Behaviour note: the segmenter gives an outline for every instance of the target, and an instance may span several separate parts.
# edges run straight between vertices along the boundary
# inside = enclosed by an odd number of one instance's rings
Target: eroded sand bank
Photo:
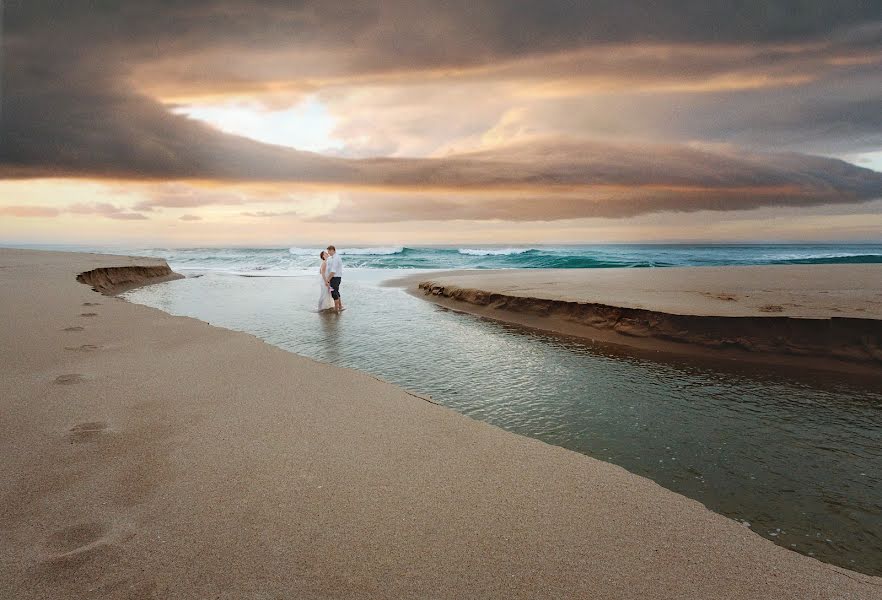
[[[722,357],[765,359],[770,354],[786,362],[831,369],[882,372],[882,265],[780,266],[637,269],[599,269],[474,271],[415,276],[402,281],[418,287],[419,294],[453,308],[557,332],[650,349],[683,352],[717,351]]]
[[[318,363],[269,346],[256,338],[98,294],[76,280],[77,274],[97,268],[156,265],[161,262],[124,257],[0,250],[0,304],[3,308],[0,395],[0,591],[9,598],[500,597],[695,598],[882,598],[882,580],[837,568],[783,549],[699,504],[612,465],[491,427],[427,402],[364,374]]]

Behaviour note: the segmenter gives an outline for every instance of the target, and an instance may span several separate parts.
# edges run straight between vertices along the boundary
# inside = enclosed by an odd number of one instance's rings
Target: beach
[[[772,360],[782,364],[863,373],[882,372],[882,265],[781,265],[636,269],[545,269],[451,272],[411,276],[398,281],[416,294],[454,309],[539,329],[649,350],[686,354],[712,354],[721,358],[765,361]]]
[[[0,588],[11,598],[81,597],[114,598],[404,597],[779,598],[882,598],[882,580],[829,565],[777,546],[746,527],[617,466],[478,422],[364,373],[316,362],[270,346],[257,338],[97,293],[174,277],[162,260],[131,257],[2,249],[0,255],[4,376],[0,385],[2,488],[0,504]],[[437,278],[435,284],[458,285],[458,280]]]

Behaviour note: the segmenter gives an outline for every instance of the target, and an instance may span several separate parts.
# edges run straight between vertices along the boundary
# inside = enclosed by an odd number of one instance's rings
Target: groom
[[[335,247],[331,244],[326,248],[329,255],[327,270],[329,274],[329,285],[331,289],[331,294],[335,304],[335,310],[338,312],[344,310],[342,304],[339,290],[343,268],[341,257],[337,255]]]

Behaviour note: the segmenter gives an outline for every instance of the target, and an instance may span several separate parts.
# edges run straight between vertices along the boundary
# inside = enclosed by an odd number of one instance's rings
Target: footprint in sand
[[[84,585],[98,582],[93,573],[95,569],[106,569],[118,564],[122,558],[122,551],[111,538],[112,528],[106,524],[98,522],[87,522],[66,527],[47,537],[44,548],[45,552],[44,558],[37,565],[36,574],[45,581],[72,583]],[[127,598],[141,597],[126,595]]]
[[[777,305],[766,305],[759,307],[758,311],[765,312],[774,313],[783,312],[784,309],[783,306]]]
[[[81,383],[87,380],[83,375],[79,374],[65,374],[57,377],[54,381],[55,384],[62,385],[71,385]]]
[[[98,316],[98,314],[93,312],[88,312],[84,313],[81,313],[80,316],[83,317],[91,317]]]
[[[86,547],[102,539],[109,530],[106,525],[98,522],[88,522],[67,527],[60,530],[50,535],[46,543],[46,547],[50,552],[58,554],[66,554]]]
[[[81,305],[83,306],[99,306],[102,304],[100,303],[90,302],[86,302]]]
[[[63,331],[73,332],[78,331],[83,331],[85,327],[79,326],[73,326],[65,328],[64,327]]]
[[[109,424],[105,422],[86,422],[75,426],[70,431],[68,438],[71,443],[78,443],[95,442],[106,438],[110,433],[108,430]]]
[[[700,292],[700,294],[706,297],[726,301],[737,301],[737,296],[733,294],[725,293]]]
[[[95,345],[87,344],[82,344],[84,345],[73,347],[65,347],[65,350],[72,351],[89,352],[94,351],[100,349],[100,347]]]

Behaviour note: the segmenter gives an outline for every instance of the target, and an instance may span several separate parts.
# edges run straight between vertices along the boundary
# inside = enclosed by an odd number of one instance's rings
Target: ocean
[[[711,357],[686,359],[553,336],[445,309],[383,282],[419,270],[462,268],[609,267],[657,268],[696,265],[882,262],[882,245],[618,245],[614,246],[341,248],[345,265],[342,291],[348,310],[339,315],[316,313],[318,248],[120,249],[125,253],[161,256],[188,278],[127,291],[125,299],[254,335],[283,349],[327,363],[362,370],[476,419],[622,466],[736,520],[777,544],[831,563],[882,576],[877,560],[882,551],[882,393],[878,378],[865,381],[849,375],[718,361]]]
[[[882,263],[882,244],[640,244],[614,245],[543,246],[462,246],[458,247],[422,246],[340,247],[346,267],[362,269],[501,269],[524,268],[641,268],[699,266],[783,264],[837,264]],[[172,267],[179,270],[196,270],[255,275],[301,275],[311,271],[318,266],[320,247],[294,247],[270,248],[209,248],[95,247],[90,250],[161,257],[166,258]]]

